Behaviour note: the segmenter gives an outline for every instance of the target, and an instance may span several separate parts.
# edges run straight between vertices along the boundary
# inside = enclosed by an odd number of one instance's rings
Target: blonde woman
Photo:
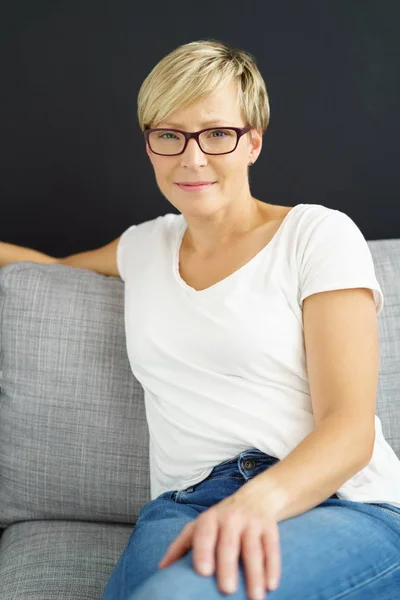
[[[59,262],[121,277],[125,284],[125,314],[127,349],[132,371],[143,386],[150,437],[151,500],[144,507],[108,582],[102,600],[220,600],[229,594],[232,600],[337,600],[380,600],[400,598],[400,462],[383,436],[380,421],[375,413],[379,365],[377,317],[384,302],[367,242],[358,227],[345,213],[319,204],[277,205],[251,196],[248,168],[258,161],[270,116],[266,86],[252,55],[215,40],[201,40],[178,47],[159,62],[142,83],[138,98],[138,119],[159,190],[177,211],[130,227],[120,237],[103,248],[60,259],[8,244],[0,244],[0,265],[19,260]]]

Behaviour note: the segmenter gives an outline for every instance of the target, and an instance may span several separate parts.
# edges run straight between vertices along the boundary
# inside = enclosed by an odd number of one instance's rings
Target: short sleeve
[[[126,275],[128,271],[129,259],[132,254],[132,234],[133,230],[138,226],[136,225],[132,225],[122,233],[118,242],[116,255],[117,259],[117,266],[121,280],[125,282],[126,280]]]
[[[384,304],[384,297],[379,283],[376,278],[373,260],[368,244],[360,229],[349,216],[338,210],[330,209],[319,216],[308,225],[304,237],[304,244],[301,250],[301,258],[299,268],[299,282],[300,306],[307,296],[319,292],[350,288],[370,288],[373,292],[377,314],[382,311]]]

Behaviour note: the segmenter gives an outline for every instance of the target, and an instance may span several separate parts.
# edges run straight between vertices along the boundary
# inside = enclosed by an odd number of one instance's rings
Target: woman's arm
[[[308,377],[316,428],[281,461],[243,485],[237,494],[254,495],[254,502],[263,502],[263,497],[279,521],[284,520],[308,510],[330,497],[350,478],[369,463],[373,453],[375,434],[375,417],[379,367],[379,352],[377,318],[372,291],[366,288],[357,288],[331,291],[314,294],[306,298],[303,303],[303,318]]]

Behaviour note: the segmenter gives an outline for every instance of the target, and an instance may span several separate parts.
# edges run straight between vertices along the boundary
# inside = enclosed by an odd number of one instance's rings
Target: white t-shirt
[[[229,276],[204,290],[197,291],[185,283],[178,271],[179,249],[187,225],[183,215],[170,213],[130,227],[122,234],[117,251],[118,270],[125,285],[125,320],[127,351],[132,372],[143,387],[149,433],[151,500],[168,490],[182,490],[205,479],[217,464],[253,447],[282,460],[315,428],[307,373],[302,318],[302,303],[305,297],[317,292],[346,288],[372,288],[378,315],[382,309],[384,301],[368,245],[358,226],[345,213],[316,204],[299,204],[289,212],[272,239],[253,259]],[[387,503],[400,507],[400,461],[382,434],[380,418],[375,416],[376,434],[373,456],[369,464],[350,479],[336,493],[340,499],[364,502]]]

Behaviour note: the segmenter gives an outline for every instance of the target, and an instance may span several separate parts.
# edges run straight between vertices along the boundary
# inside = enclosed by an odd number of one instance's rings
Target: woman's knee
[[[216,600],[221,598],[222,594],[217,590],[215,576],[206,577],[198,574],[194,568],[192,562],[192,550],[183,557],[164,569],[159,569],[149,578],[144,583],[128,600],[188,600],[188,590],[190,590],[190,600]]]
[[[136,592],[144,582],[157,572],[158,564],[165,554],[169,546],[179,535],[185,525],[195,517],[195,512],[191,513],[188,507],[184,507],[166,499],[157,498],[143,507],[136,524],[131,534],[127,544],[112,573],[107,585],[107,590],[111,590],[110,597],[117,598],[123,596],[124,600]]]

